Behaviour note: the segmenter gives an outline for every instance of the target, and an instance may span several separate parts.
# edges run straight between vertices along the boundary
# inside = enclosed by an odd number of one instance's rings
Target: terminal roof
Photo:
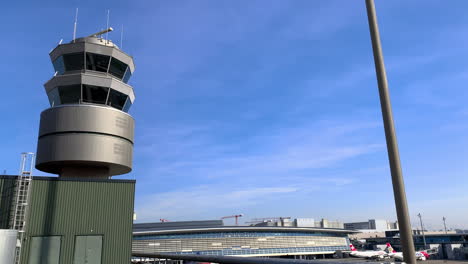
[[[189,233],[223,232],[301,232],[314,232],[337,233],[347,234],[359,232],[354,230],[339,229],[333,228],[297,227],[269,227],[247,226],[224,226],[222,220],[207,220],[205,221],[184,221],[176,222],[146,223],[134,224],[133,231],[134,235],[155,234],[166,234]]]

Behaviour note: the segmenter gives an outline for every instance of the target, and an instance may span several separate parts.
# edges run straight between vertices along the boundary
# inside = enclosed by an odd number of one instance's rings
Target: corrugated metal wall
[[[135,182],[126,180],[76,180],[36,177],[33,181],[29,215],[27,225],[27,240],[23,248],[21,262],[26,264],[29,257],[29,244],[32,236],[61,236],[60,263],[73,263],[75,240],[77,235],[103,235],[102,252],[102,263],[129,264],[131,256],[132,232]]]

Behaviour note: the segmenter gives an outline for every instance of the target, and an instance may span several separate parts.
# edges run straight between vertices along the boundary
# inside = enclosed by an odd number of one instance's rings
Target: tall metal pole
[[[394,126],[390,99],[384,62],[382,51],[378,26],[375,9],[375,5],[373,0],[366,0],[366,5],[374,58],[380,98],[381,107],[385,132],[388,156],[389,160],[396,208],[399,225],[400,234],[400,238],[403,250],[404,260],[407,263],[412,264],[416,263],[414,246],[405,190],[400,161],[396,135]]]
[[[446,222],[446,218],[444,216],[443,218],[444,226],[445,234],[447,234]]]
[[[423,237],[424,249],[428,249],[427,248],[425,237],[424,229],[422,219],[422,217],[420,213],[418,213],[418,217],[420,218],[420,222],[422,234]]]

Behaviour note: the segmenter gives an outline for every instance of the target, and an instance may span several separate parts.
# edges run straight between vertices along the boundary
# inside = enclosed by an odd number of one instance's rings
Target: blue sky
[[[137,179],[136,210],[139,221],[214,219],[243,212],[243,221],[258,217],[282,216],[323,218],[345,221],[357,221],[372,218],[392,220],[396,218],[364,1],[279,1],[237,1],[194,0],[190,1],[104,1],[10,2],[1,4],[0,15],[1,49],[4,55],[0,68],[4,99],[0,107],[2,118],[0,168],[10,174],[17,174],[20,152],[36,150],[39,113],[49,105],[42,85],[54,74],[47,54],[61,39],[71,41],[75,8],[79,7],[78,36],[88,35],[106,27],[106,10],[110,8],[110,23],[116,30],[109,37],[119,44],[121,24],[125,27],[123,50],[135,57],[136,71],[129,83],[135,87],[136,100],[130,111],[137,121],[133,172],[120,178]],[[395,1],[376,0],[376,4],[412,223],[417,224],[417,213],[422,214],[428,228],[442,228],[442,216],[447,217],[448,226],[454,228],[468,227],[468,136],[468,108],[466,104],[468,97],[467,1],[454,0],[448,5],[443,0]]]

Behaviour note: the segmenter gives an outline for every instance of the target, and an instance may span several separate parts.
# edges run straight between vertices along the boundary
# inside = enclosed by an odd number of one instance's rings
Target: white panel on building
[[[17,231],[15,230],[8,230],[0,229],[0,263],[5,264],[12,264],[14,263],[17,235]]]
[[[299,227],[315,227],[315,220],[312,218],[297,218],[296,221],[296,226]]]

